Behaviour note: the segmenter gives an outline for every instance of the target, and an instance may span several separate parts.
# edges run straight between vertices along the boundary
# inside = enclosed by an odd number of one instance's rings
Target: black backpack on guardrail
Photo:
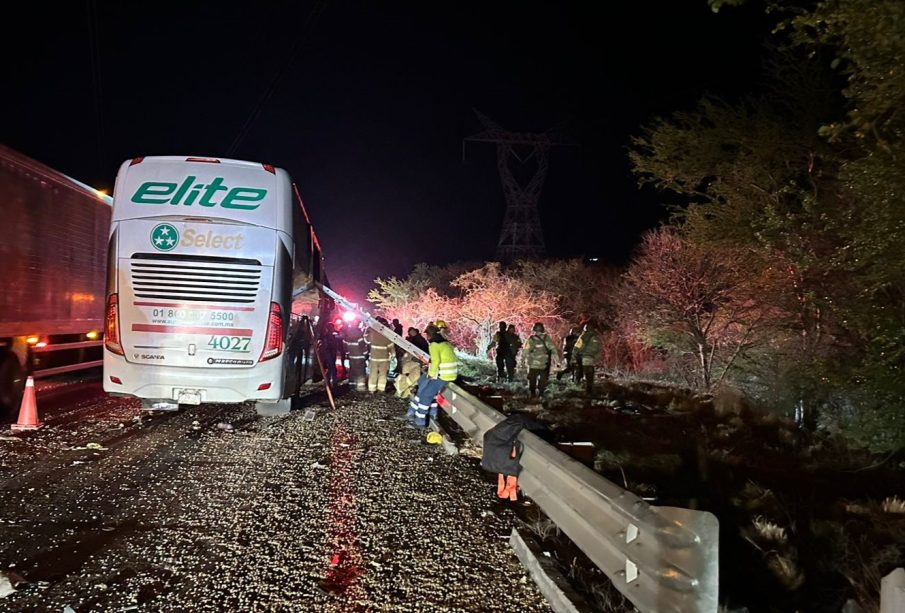
[[[549,441],[552,434],[546,425],[528,416],[520,414],[515,414],[498,423],[484,434],[481,467],[486,471],[499,474],[498,497],[516,500],[517,478],[521,471],[520,460],[524,445],[517,439],[520,433],[524,428]]]

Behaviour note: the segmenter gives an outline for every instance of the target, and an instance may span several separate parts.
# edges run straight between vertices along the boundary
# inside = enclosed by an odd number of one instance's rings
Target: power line
[[[328,0],[317,0],[310,12],[304,24],[295,38],[291,48],[279,70],[274,75],[258,101],[252,109],[248,117],[235,137],[227,151],[227,156],[231,157],[235,155],[263,108],[272,96],[280,82],[288,71],[303,40],[311,35],[316,24],[328,4]]]

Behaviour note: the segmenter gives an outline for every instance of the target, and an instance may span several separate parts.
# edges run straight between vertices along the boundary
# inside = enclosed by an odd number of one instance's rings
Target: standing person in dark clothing
[[[336,361],[340,351],[341,340],[338,335],[331,326],[327,325],[324,328],[318,343],[318,348],[321,363],[323,366],[326,383],[330,385],[331,389],[335,390],[337,381]]]
[[[517,357],[522,348],[522,342],[517,333],[515,325],[510,324],[507,329],[507,336],[510,349],[505,361],[506,365],[507,373],[509,380],[513,380],[517,362]]]
[[[401,347],[395,346],[396,365],[394,371],[395,375],[398,376],[402,371],[402,363],[405,352]],[[392,328],[395,333],[401,337],[404,336],[404,330],[402,325],[399,320],[394,318],[392,321]]]
[[[297,374],[299,385],[307,381],[311,364],[312,352],[316,345],[316,339],[312,338],[312,329],[308,315],[302,315],[298,321],[299,336],[300,340],[299,349],[299,358],[297,364]]]
[[[499,322],[499,329],[494,335],[487,349],[488,353],[495,348],[496,350],[495,358],[499,381],[504,379],[507,362],[511,353],[510,338],[507,332],[507,326],[506,322]],[[511,381],[513,377],[513,370],[509,370],[508,376],[508,380]]]
[[[427,340],[420,332],[417,328],[409,327],[406,339],[407,340],[414,345],[425,352],[429,352],[429,344]]]
[[[338,340],[337,351],[338,360],[337,373],[338,379],[348,379],[348,369],[346,363],[348,357],[346,353],[345,345],[343,341],[346,324],[341,318],[337,318],[332,324],[328,324],[327,327],[332,326]]]
[[[574,346],[579,336],[579,327],[572,327],[563,341],[563,353],[565,365],[564,369],[557,373],[556,379],[561,380],[564,375],[568,373],[572,373],[572,380],[576,382],[576,370],[579,369],[573,361]]]

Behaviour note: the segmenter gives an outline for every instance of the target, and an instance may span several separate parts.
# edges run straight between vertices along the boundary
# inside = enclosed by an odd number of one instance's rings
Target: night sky
[[[651,116],[691,107],[704,92],[732,99],[757,87],[767,26],[759,5],[712,14],[705,0],[582,2],[246,2],[36,2],[4,9],[3,90],[0,100],[0,141],[95,187],[111,188],[119,162],[138,155],[191,155],[231,157],[271,163],[287,169],[298,184],[322,242],[333,286],[362,297],[375,276],[403,275],[417,262],[483,261],[493,257],[504,209],[493,145],[469,143],[463,163],[461,139],[483,129],[471,109],[477,108],[511,131],[540,131],[558,124],[580,146],[554,150],[540,204],[548,252],[554,256],[595,256],[618,265],[627,259],[641,232],[665,217],[656,194],[637,190],[626,160],[627,139]]]

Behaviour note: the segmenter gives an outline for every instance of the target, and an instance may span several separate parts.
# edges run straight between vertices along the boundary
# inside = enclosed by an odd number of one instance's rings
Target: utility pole
[[[476,115],[486,129],[463,140],[463,160],[465,142],[482,142],[495,144],[497,151],[497,165],[506,202],[506,209],[496,254],[497,260],[508,263],[520,259],[542,258],[546,252],[538,209],[539,196],[548,170],[548,152],[552,146],[574,145],[555,128],[541,133],[522,133],[506,131],[485,115],[475,110]],[[513,172],[513,163],[518,162],[523,166],[533,159],[536,165],[533,175],[526,182],[518,180]]]

